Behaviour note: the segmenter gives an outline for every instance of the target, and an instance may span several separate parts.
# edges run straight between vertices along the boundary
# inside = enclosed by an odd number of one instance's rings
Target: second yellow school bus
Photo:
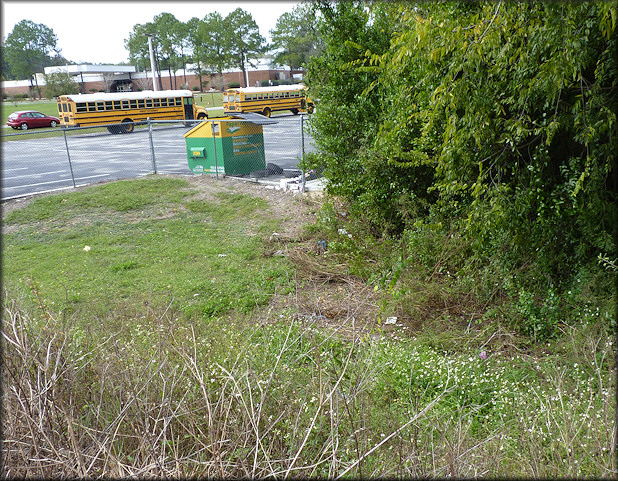
[[[153,120],[183,120],[204,119],[208,117],[206,108],[195,105],[192,91],[187,90],[164,90],[160,91],[125,92],[64,95],[58,97],[57,104],[61,126],[70,127],[105,125],[111,133],[127,133],[133,131],[135,122],[142,122],[149,118]]]
[[[314,103],[306,94],[306,87],[300,83],[295,85],[289,85],[266,87],[259,87],[237,88],[228,89],[224,92],[223,101],[224,112],[228,114],[254,112],[260,113],[268,117],[275,111],[289,110],[295,114],[302,112],[313,113],[314,109]]]

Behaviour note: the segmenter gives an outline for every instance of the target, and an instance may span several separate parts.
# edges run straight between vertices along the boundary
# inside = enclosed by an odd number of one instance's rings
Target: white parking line
[[[65,173],[68,171],[65,169],[63,170],[42,172],[34,174],[35,173],[29,175],[32,177],[37,176],[47,175],[52,174]],[[23,175],[18,175],[20,176],[8,177],[3,176],[3,180],[22,179],[20,178],[28,177]]]
[[[50,184],[71,181],[70,177],[65,179],[59,179],[54,181],[50,181],[37,183],[33,183],[16,186],[7,187],[6,190],[16,189],[26,187],[36,186]],[[100,175],[96,175],[80,177],[75,179],[76,181],[79,180],[89,179],[99,177],[107,177],[111,174],[104,174]]]

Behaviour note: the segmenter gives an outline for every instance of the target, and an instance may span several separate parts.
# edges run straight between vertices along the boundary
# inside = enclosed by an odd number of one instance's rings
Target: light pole
[[[247,55],[244,51],[243,53],[244,57],[245,75],[245,79],[246,87],[249,87],[249,76],[247,60]]]
[[[153,50],[152,43],[152,34],[148,34],[150,35],[147,35],[148,39],[149,50],[150,56],[151,68],[152,74],[153,90],[156,91],[158,90],[155,78],[155,66]]]

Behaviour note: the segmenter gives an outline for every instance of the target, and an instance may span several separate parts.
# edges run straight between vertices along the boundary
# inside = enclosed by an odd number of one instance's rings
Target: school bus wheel
[[[311,114],[314,112],[314,105],[310,105],[307,107],[307,111],[310,115]]]
[[[203,113],[199,113],[197,116],[197,119],[200,120],[207,119],[208,117],[207,115]]]
[[[121,132],[125,133],[129,133],[133,132],[134,128],[134,125],[132,120],[127,118],[122,121],[122,124],[127,124],[120,127]]]
[[[271,115],[271,109],[267,107],[263,110],[263,115],[266,117],[270,117]]]
[[[291,109],[291,111],[294,115],[298,115],[299,111],[298,109]]]

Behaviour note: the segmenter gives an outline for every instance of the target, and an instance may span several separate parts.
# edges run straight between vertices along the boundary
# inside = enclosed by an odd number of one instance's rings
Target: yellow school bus
[[[232,88],[225,91],[223,97],[223,107],[226,114],[254,112],[260,113],[269,118],[273,111],[289,110],[296,115],[300,112],[306,112],[310,114],[314,112],[314,103],[306,94],[306,87],[300,84],[292,85],[265,87]]]
[[[206,119],[208,116],[205,108],[195,105],[192,91],[187,90],[164,90],[160,91],[124,92],[63,95],[58,97],[57,102],[59,117],[62,126],[69,127],[108,125],[108,130],[112,133],[128,133],[133,131],[135,123],[144,121],[149,118],[153,120],[181,120]]]

